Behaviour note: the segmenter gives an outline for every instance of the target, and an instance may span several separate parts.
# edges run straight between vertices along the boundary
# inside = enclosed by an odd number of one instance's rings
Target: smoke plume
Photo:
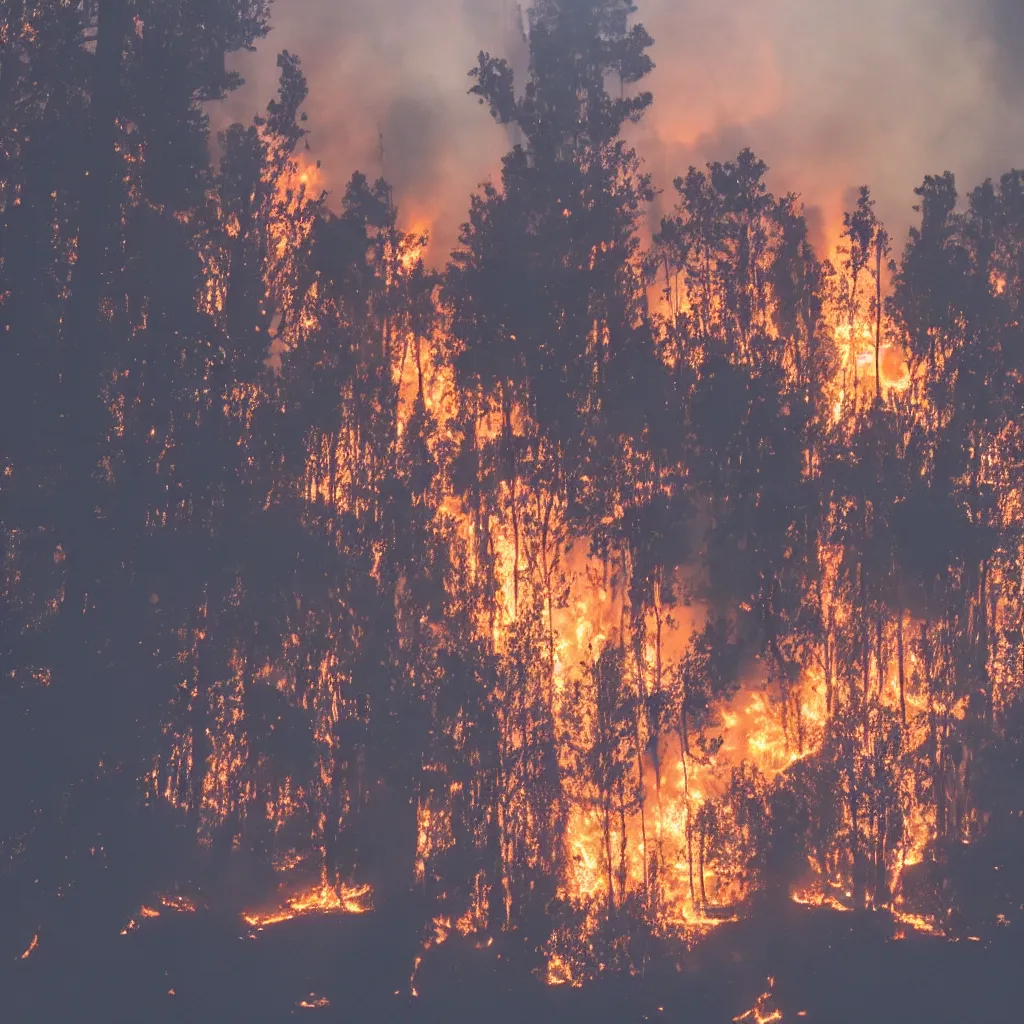
[[[638,0],[639,16],[655,39],[654,108],[634,139],[664,193],[651,217],[673,205],[671,181],[691,164],[732,157],[747,145],[769,164],[772,188],[802,194],[820,245],[830,245],[857,185],[871,184],[882,216],[898,240],[913,219],[913,189],[926,174],[954,170],[963,189],[1024,162],[1024,2],[1018,0],[778,0]],[[312,156],[323,161],[325,183],[337,195],[355,168],[375,177],[382,169],[394,186],[407,228],[431,228],[433,261],[442,262],[466,213],[469,195],[482,180],[496,175],[509,140],[467,93],[467,72],[481,49],[510,56],[521,66],[523,44],[516,0],[278,0],[271,37],[238,65],[249,84],[231,100],[230,117],[246,119],[274,92],[275,52],[287,48],[302,57],[311,88],[309,104]]]

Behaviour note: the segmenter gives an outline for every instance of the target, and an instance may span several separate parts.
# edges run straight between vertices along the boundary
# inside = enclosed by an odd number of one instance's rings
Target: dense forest
[[[281,52],[279,91],[252,122],[212,132],[219,102],[241,83],[229,59],[269,33],[267,0],[6,0],[0,17],[0,960],[27,959],[68,928],[129,937],[153,919],[215,906],[254,930],[305,914],[366,914],[387,953],[387,988],[415,989],[420,961],[449,940],[480,950],[499,940],[523,972],[574,987],[603,972],[637,973],[669,945],[688,947],[759,904],[812,904],[891,921],[892,931],[978,939],[1011,925],[1024,901],[1024,538],[1020,491],[1024,477],[1024,173],[1013,170],[962,195],[951,173],[923,178],[908,238],[890,239],[864,186],[829,254],[814,251],[800,198],[769,191],[766,164],[748,151],[656,184],[627,138],[649,107],[650,38],[628,0],[536,0],[528,14],[528,75],[485,53],[469,74],[466,116],[514,140],[497,180],[481,185],[443,269],[424,264],[425,236],[406,232],[389,183],[354,173],[342,195],[326,195],[306,147],[306,83],[298,56]],[[667,215],[648,230],[657,190]]]

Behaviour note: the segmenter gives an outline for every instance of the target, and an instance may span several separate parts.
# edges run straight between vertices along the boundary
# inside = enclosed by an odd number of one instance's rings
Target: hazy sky
[[[883,217],[899,239],[912,219],[913,189],[927,173],[955,170],[963,190],[1024,161],[1024,0],[638,0],[639,16],[655,39],[654,107],[634,140],[665,193],[660,202],[671,205],[671,180],[695,163],[732,157],[747,144],[770,165],[773,189],[800,192],[823,240],[829,240],[852,190],[862,183],[872,184]],[[374,176],[381,171],[380,135],[384,142],[384,166],[410,227],[433,226],[435,260],[452,244],[475,185],[497,172],[508,138],[466,91],[478,50],[517,56],[514,0],[275,0],[274,30],[256,53],[236,62],[249,84],[229,102],[231,117],[246,120],[273,93],[276,51],[287,48],[301,56],[310,84],[311,155],[322,160],[326,187],[339,191],[355,168]]]

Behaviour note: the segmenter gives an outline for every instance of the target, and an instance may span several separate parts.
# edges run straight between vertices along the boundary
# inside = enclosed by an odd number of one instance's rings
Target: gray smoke
[[[997,71],[1004,85],[1020,99],[1024,91],[1024,2],[1020,0],[987,0],[990,33],[997,47]]]
[[[659,44],[652,86],[659,107],[639,141],[657,177],[665,183],[685,165],[732,157],[741,145],[750,145],[771,167],[774,188],[800,192],[831,240],[857,185],[871,184],[882,216],[899,238],[912,220],[913,190],[926,174],[954,170],[963,189],[1024,161],[1024,88],[1014,90],[1003,69],[1014,65],[1013,46],[1007,33],[996,31],[995,11],[1021,25],[1020,0],[992,0],[991,12],[974,0],[733,0],[729,3],[647,0],[647,21]]]
[[[898,239],[912,221],[913,189],[926,174],[954,170],[963,189],[1024,162],[1024,0],[638,0],[640,18],[655,38],[654,108],[634,139],[663,193],[660,209],[672,204],[671,180],[692,164],[733,157],[747,145],[771,166],[770,186],[803,195],[820,243],[830,242],[856,186],[868,182],[875,193],[880,214]],[[522,59],[515,0],[277,0],[273,31],[257,53],[238,62],[248,86],[230,101],[230,116],[246,119],[273,93],[276,51],[287,48],[302,57],[312,90],[308,105],[313,156],[322,160],[327,186],[337,193],[355,168],[390,178],[410,226],[433,225],[432,259],[442,262],[468,209],[469,195],[481,181],[497,174],[508,137],[467,94],[467,72],[481,49]]]
[[[336,204],[352,171],[361,170],[372,178],[383,172],[394,186],[406,227],[432,227],[432,258],[442,263],[466,215],[470,194],[482,180],[497,175],[507,142],[503,132],[466,92],[471,84],[467,75],[481,49],[500,54],[521,45],[521,33],[513,30],[518,6],[509,0],[278,0],[273,11],[274,30],[257,51],[234,62],[248,83],[215,119],[248,120],[275,91],[277,52],[285,48],[300,56],[311,87],[308,101],[310,157],[321,160],[325,182]]]

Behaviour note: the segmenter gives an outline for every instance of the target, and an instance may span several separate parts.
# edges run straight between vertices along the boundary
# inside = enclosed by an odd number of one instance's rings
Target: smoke
[[[997,48],[997,64],[996,69],[1002,83],[1016,99],[1024,93],[1024,4],[1019,0],[987,0],[990,32]]]
[[[771,166],[769,184],[776,190],[802,194],[820,245],[830,245],[857,185],[871,184],[881,216],[899,239],[912,221],[913,189],[928,172],[956,171],[962,190],[1024,162],[1024,5],[1020,0],[704,0],[638,0],[640,18],[655,38],[654,108],[633,138],[663,191],[654,218],[673,204],[671,181],[691,164],[732,157],[747,145]],[[249,84],[230,101],[229,116],[246,120],[274,92],[274,53],[287,48],[302,57],[310,85],[311,156],[323,161],[326,184],[337,195],[355,168],[373,176],[383,171],[394,185],[406,227],[433,230],[432,260],[442,262],[466,213],[470,194],[481,181],[498,173],[508,137],[469,96],[467,74],[481,48],[523,61],[516,0],[279,0],[274,13],[275,29],[258,52],[237,62]]]
[[[915,188],[926,174],[952,169],[965,189],[1024,160],[1024,78],[1016,95],[1003,68],[1015,64],[1008,36],[996,30],[996,14],[1024,29],[1019,0],[992,0],[989,12],[975,0],[880,0],[733,0],[729,3],[646,0],[647,22],[659,43],[651,86],[659,108],[637,142],[663,185],[691,163],[730,158],[747,144],[772,168],[771,183],[776,189],[801,193],[821,227],[820,245],[833,241],[843,213],[859,184],[871,184],[880,214],[899,239],[912,220]]]
[[[384,173],[394,187],[403,225],[411,230],[431,228],[433,260],[442,263],[466,216],[471,192],[485,179],[497,176],[508,138],[467,93],[471,83],[467,75],[481,49],[503,54],[523,46],[521,32],[516,30],[516,3],[502,0],[279,0],[274,10],[274,29],[256,54],[245,55],[234,64],[246,79],[246,86],[228,100],[227,120],[249,120],[274,92],[276,84],[275,54],[285,48],[301,57],[311,90],[307,104],[310,157],[322,161],[324,179],[336,204],[352,171],[360,170],[372,178]]]

